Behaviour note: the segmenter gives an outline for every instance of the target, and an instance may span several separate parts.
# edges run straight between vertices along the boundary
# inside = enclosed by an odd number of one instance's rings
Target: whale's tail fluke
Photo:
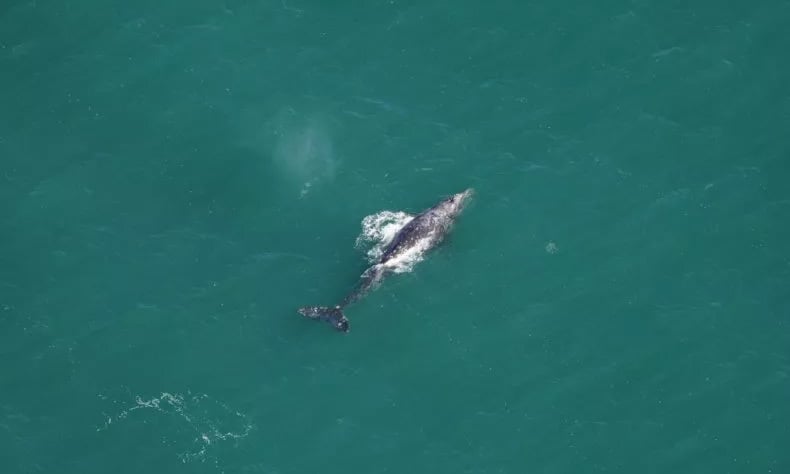
[[[312,319],[316,319],[328,322],[336,329],[339,331],[346,332],[349,330],[349,324],[348,320],[343,313],[340,306],[329,307],[317,306],[309,306],[305,307],[299,308],[298,312],[304,316]]]

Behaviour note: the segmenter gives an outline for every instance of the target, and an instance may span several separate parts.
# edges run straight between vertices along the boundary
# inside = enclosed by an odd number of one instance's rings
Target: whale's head
[[[474,193],[474,189],[470,188],[460,193],[454,194],[441,201],[441,202],[435,207],[449,217],[454,218],[460,214],[471,199]]]

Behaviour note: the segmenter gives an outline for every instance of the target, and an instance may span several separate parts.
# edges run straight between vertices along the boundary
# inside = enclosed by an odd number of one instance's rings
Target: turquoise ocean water
[[[790,74],[788,1],[455,1],[82,1],[6,0],[0,3],[0,473],[592,473],[790,473]],[[385,210],[420,211],[445,195],[471,186],[478,192],[444,246],[346,311],[353,327],[345,336],[295,314],[299,305],[335,303],[352,288],[367,262],[355,244],[363,217]]]

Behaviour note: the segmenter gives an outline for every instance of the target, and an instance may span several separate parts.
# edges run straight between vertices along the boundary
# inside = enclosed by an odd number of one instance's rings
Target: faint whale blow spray
[[[337,162],[334,156],[331,138],[324,121],[312,116],[300,125],[292,116],[280,120],[275,133],[277,137],[273,155],[273,162],[288,177],[298,183],[300,187],[300,197],[304,197],[314,185],[321,181],[328,181],[334,179]]]

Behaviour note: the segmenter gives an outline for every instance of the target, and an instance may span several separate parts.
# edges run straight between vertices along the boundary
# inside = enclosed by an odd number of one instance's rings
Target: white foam
[[[373,263],[380,258],[386,246],[394,238],[398,231],[411,221],[414,217],[404,212],[382,211],[379,213],[367,216],[361,221],[362,231],[356,240],[356,248],[367,248],[366,253],[370,262]]]
[[[162,443],[177,449],[177,454],[183,463],[197,460],[203,462],[214,460],[215,465],[218,460],[210,451],[214,446],[223,442],[245,438],[253,428],[246,415],[232,409],[220,401],[214,400],[205,394],[183,394],[163,392],[158,396],[146,399],[138,395],[134,399],[134,404],[119,400],[113,401],[113,405],[121,409],[114,416],[105,414],[106,419],[103,426],[97,427],[96,431],[104,431],[126,419],[132,417],[136,411],[141,418],[143,411],[166,417],[181,424],[184,429],[180,430],[181,438],[175,439],[162,437]],[[100,395],[101,400],[108,400],[106,396]]]
[[[362,231],[356,241],[356,248],[367,248],[366,254],[370,263],[375,263],[381,256],[387,246],[402,228],[415,217],[404,212],[383,211],[366,217],[361,221]],[[431,243],[428,239],[424,239],[396,258],[388,261],[386,267],[397,274],[411,271],[415,264],[423,259],[423,255]]]

